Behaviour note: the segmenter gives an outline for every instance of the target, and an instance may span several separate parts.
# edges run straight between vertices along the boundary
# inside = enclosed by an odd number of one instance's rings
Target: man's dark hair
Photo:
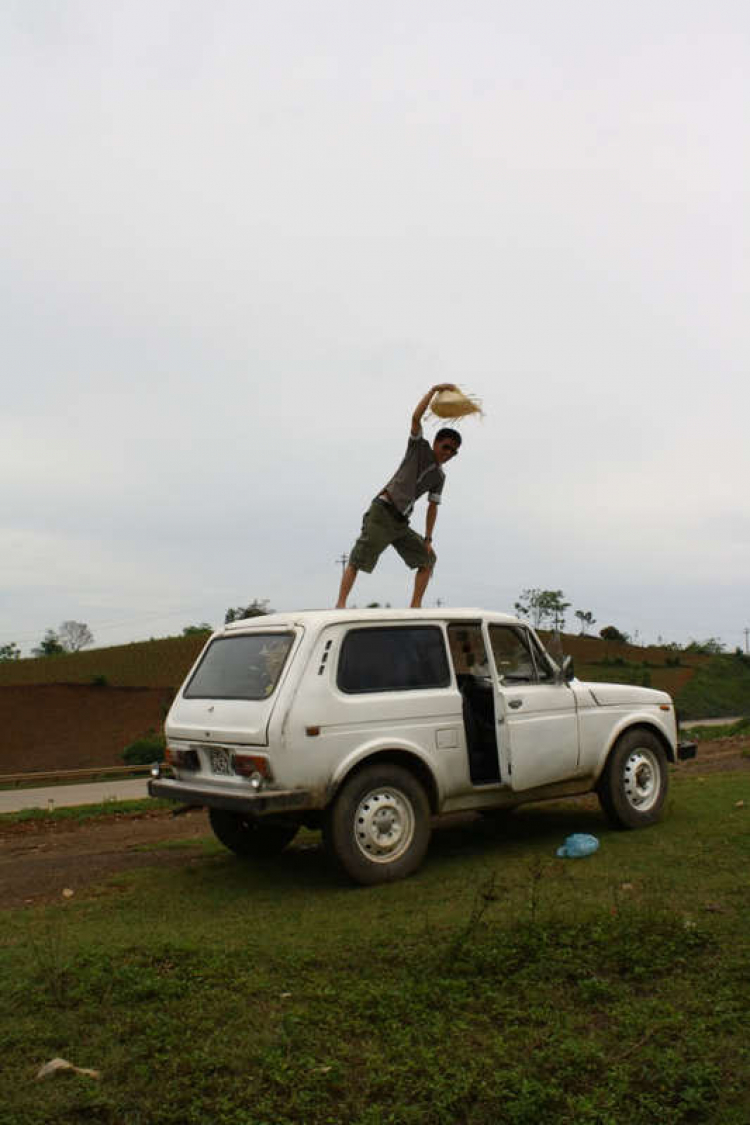
[[[462,438],[460,433],[454,429],[448,427],[444,427],[437,432],[435,440],[440,440],[446,438],[453,440],[458,448],[462,442]]]

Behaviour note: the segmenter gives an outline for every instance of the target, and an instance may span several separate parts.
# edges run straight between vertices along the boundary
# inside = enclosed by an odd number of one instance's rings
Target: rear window
[[[293,633],[260,633],[217,638],[210,645],[183,693],[185,698],[231,699],[260,700],[269,697],[276,686],[293,641]]]
[[[345,636],[339,660],[337,682],[340,690],[349,693],[378,692],[448,687],[450,683],[450,675],[442,632],[438,627],[419,626],[415,627],[389,627],[352,630]]]

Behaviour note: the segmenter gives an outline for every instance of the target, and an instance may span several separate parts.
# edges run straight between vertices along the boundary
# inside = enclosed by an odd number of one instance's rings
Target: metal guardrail
[[[53,784],[68,781],[81,781],[114,775],[145,774],[149,772],[150,766],[146,765],[120,766],[55,771],[33,772],[0,775],[0,787],[6,786],[13,787],[28,783]]]
[[[681,729],[688,730],[695,727],[705,726],[709,727],[714,726],[733,725],[741,720],[744,716],[735,716],[731,717],[725,717],[702,719],[681,720],[680,725]]]

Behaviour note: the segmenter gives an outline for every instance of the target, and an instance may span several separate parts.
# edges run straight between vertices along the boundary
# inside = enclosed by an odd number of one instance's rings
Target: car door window
[[[554,671],[546,654],[542,648],[531,635],[527,634],[527,637],[534,661],[537,679],[537,682],[544,683],[552,683],[554,680]]]
[[[530,647],[528,637],[524,630],[511,626],[490,625],[490,640],[498,676],[504,683],[539,683],[536,665]]]
[[[443,635],[440,629],[434,626],[399,626],[393,627],[351,629],[344,639],[339,660],[337,682],[340,690],[347,693],[357,693],[445,688],[450,685],[450,675]]]
[[[462,677],[469,676],[479,679],[487,678],[491,675],[481,625],[478,623],[457,623],[449,625],[448,632],[449,647],[456,675],[460,683]]]

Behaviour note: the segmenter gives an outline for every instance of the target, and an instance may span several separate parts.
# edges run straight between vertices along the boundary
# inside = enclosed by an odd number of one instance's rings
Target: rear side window
[[[275,688],[292,644],[293,634],[260,633],[217,638],[211,644],[183,693],[185,698],[231,699],[260,700],[269,697]]]
[[[442,688],[450,685],[450,675],[443,636],[440,628],[427,626],[355,629],[346,634],[341,650],[337,678],[338,687],[346,693],[357,693]]]

